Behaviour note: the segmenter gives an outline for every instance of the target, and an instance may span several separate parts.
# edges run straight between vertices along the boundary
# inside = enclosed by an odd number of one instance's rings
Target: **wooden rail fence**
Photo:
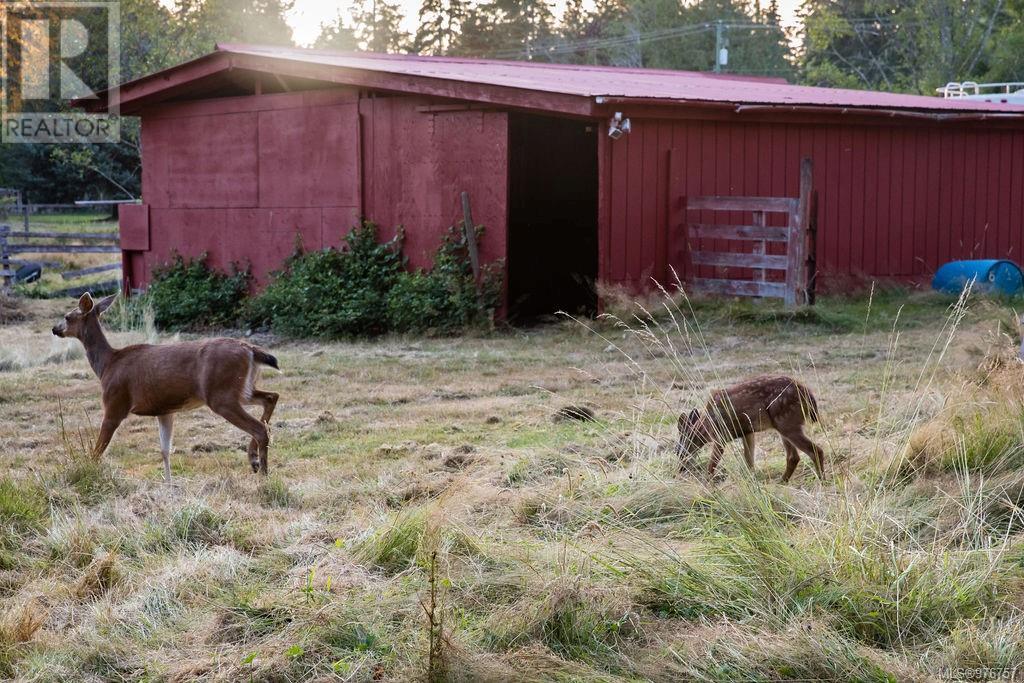
[[[16,267],[25,265],[40,264],[51,266],[56,264],[18,258],[22,254],[62,254],[103,253],[120,254],[119,237],[117,232],[53,232],[14,230],[8,225],[0,225],[0,280],[4,289],[9,289],[16,274]],[[120,269],[120,262],[78,270],[67,271],[61,274],[66,281],[98,272]],[[78,287],[65,290],[70,293]],[[99,283],[106,286],[111,283]]]
[[[798,197],[697,196],[684,198],[683,211],[694,211],[717,212],[739,212],[753,216],[749,225],[694,222],[686,221],[683,226],[688,289],[696,292],[734,296],[782,298],[787,306],[814,303],[816,235],[816,201],[812,185],[813,166],[811,159],[803,159],[800,170],[800,193]],[[750,269],[754,275],[751,279],[697,276],[699,266]],[[707,250],[699,247],[702,239],[754,242],[749,252]],[[769,225],[768,214],[782,214],[786,217],[785,226]],[[782,254],[770,254],[768,244],[783,244]],[[769,278],[768,271],[782,271],[783,278]]]

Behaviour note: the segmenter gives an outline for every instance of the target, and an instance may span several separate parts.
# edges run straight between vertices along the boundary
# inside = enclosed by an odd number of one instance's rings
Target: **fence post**
[[[10,266],[10,256],[8,250],[8,235],[11,228],[7,225],[0,225],[0,275],[2,275],[3,290],[6,291],[10,290],[12,280]]]
[[[809,158],[805,158],[801,161],[800,172],[800,191],[795,213],[790,216],[790,228],[788,244],[788,256],[785,303],[788,308],[799,303],[807,303],[807,261],[806,257],[813,174],[813,161]]]
[[[480,284],[480,273],[479,252],[476,237],[476,229],[472,219],[470,203],[470,198],[468,192],[462,191],[461,198],[464,220],[464,232],[474,278],[479,290]]]

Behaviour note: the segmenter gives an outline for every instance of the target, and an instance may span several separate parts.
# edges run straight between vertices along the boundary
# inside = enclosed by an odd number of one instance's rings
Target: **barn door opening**
[[[572,313],[594,314],[597,307],[596,281],[598,273],[598,166],[596,126],[589,122],[521,114],[509,114],[508,302],[510,319],[524,321],[561,310]]]

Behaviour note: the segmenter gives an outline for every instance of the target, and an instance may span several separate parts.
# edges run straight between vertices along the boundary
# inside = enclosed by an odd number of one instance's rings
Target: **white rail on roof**
[[[991,99],[997,101],[1005,101],[1009,95],[1011,99],[1024,98],[1024,82],[1006,82],[980,83],[972,81],[951,82],[935,90],[945,98]]]

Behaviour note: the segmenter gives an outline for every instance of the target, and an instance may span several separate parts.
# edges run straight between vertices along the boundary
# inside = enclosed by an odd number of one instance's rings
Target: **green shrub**
[[[345,337],[383,333],[388,330],[387,311],[388,294],[403,271],[403,261],[400,250],[401,234],[386,243],[378,243],[376,224],[365,222],[345,236],[345,248],[303,253],[299,251],[287,261],[284,271],[278,273],[262,294],[251,301],[247,317],[255,324],[269,323],[274,330],[285,335],[300,337]]]
[[[156,323],[160,328],[171,329],[200,328],[231,324],[237,321],[243,300],[247,293],[250,277],[249,273],[234,267],[231,274],[217,272],[207,265],[205,254],[195,259],[185,259],[178,253],[172,262],[155,270],[144,299],[153,309]]]
[[[401,250],[402,233],[386,243],[378,243],[377,226],[370,222],[365,222],[346,236],[344,249],[327,249],[306,253],[297,250],[263,293],[250,302],[247,316],[253,325],[269,324],[276,332],[290,336],[332,338],[374,335],[392,331],[434,331],[448,333],[489,320],[500,299],[501,289],[500,265],[493,265],[484,270],[478,292],[467,250],[467,243],[461,231],[451,227],[436,255],[431,271],[407,272]]]
[[[500,270],[494,264],[482,272],[479,294],[475,281],[464,232],[453,227],[449,229],[429,271],[402,272],[388,296],[388,318],[391,329],[395,331],[422,331],[431,330],[448,333],[489,320],[500,299],[501,289]]]

